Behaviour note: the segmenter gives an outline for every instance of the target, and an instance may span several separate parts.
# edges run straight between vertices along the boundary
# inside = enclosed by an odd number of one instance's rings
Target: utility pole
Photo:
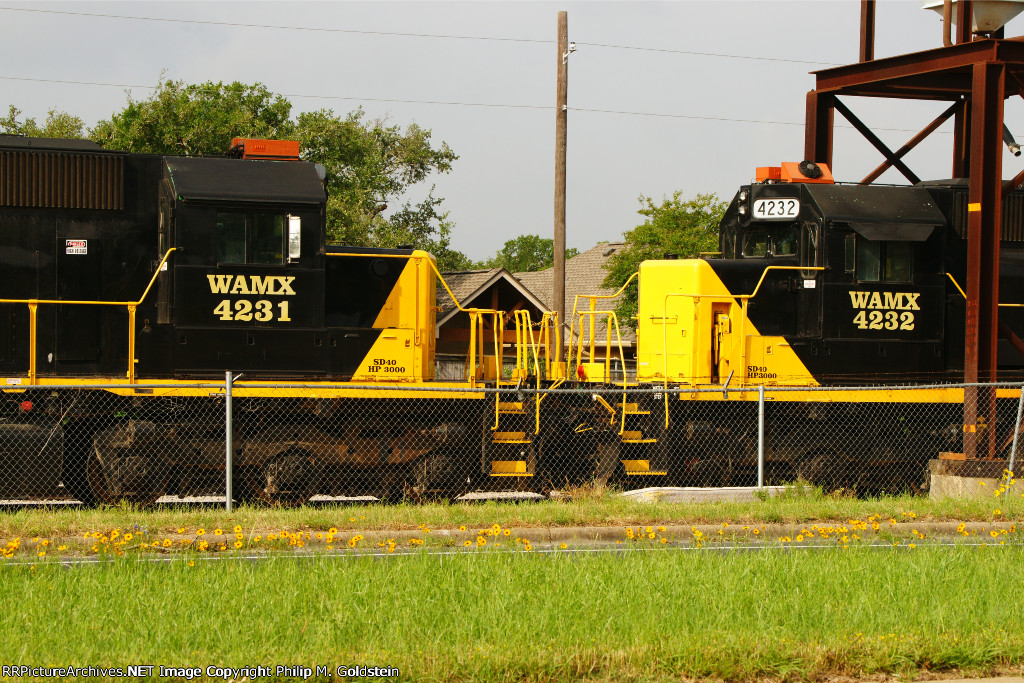
[[[559,358],[564,339],[562,331],[565,327],[565,265],[566,173],[567,115],[567,65],[569,52],[567,22],[567,12],[558,11],[557,68],[557,87],[555,151],[554,250],[553,279],[553,304],[558,314],[559,329],[558,334]]]

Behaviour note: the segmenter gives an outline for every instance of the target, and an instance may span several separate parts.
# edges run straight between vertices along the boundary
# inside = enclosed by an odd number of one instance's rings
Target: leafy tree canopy
[[[469,260],[448,246],[452,227],[432,186],[418,202],[408,198],[433,172],[448,173],[457,157],[444,141],[437,148],[431,144],[431,132],[413,123],[403,130],[385,120],[367,120],[361,108],[342,117],[329,110],[303,113],[293,120],[289,101],[260,84],[210,82],[194,85],[168,80],[161,83],[147,100],[130,100],[124,110],[97,124],[90,132],[91,139],[108,148],[163,154],[223,155],[232,137],[299,139],[304,159],[321,164],[326,168],[328,241],[358,246],[394,247],[402,244],[435,251],[440,265]]]
[[[502,249],[497,252],[495,256],[480,265],[489,268],[501,267],[513,273],[518,272],[530,272],[542,270],[552,267],[554,260],[554,240],[550,238],[542,238],[537,235],[521,235],[513,239],[506,241]],[[567,248],[565,258],[569,259],[578,254],[578,250],[574,248]]]
[[[41,137],[71,139],[80,139],[84,137],[84,124],[81,118],[53,109],[49,110],[45,123],[40,127],[34,118],[27,118],[21,121],[17,121],[23,112],[11,104],[7,117],[0,119],[0,133],[33,137]]]
[[[664,198],[659,205],[652,198],[641,195],[639,214],[645,217],[644,222],[624,234],[626,247],[616,252],[605,266],[609,272],[602,286],[619,288],[637,271],[642,261],[663,258],[668,254],[674,254],[681,258],[694,258],[703,253],[718,251],[718,226],[728,205],[713,194],[697,194],[693,199],[684,199],[681,192],[677,190],[671,198]],[[637,288],[635,282],[624,292],[616,310],[621,322],[632,325],[637,312]]]

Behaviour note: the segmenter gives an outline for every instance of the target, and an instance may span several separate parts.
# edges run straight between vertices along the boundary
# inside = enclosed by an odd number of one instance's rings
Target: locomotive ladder
[[[660,414],[661,402],[657,394],[644,394],[637,396],[635,402],[630,402],[624,393],[622,402],[619,406],[621,411],[620,442],[620,458],[625,474],[629,476],[667,476],[667,465],[664,454],[665,450],[663,421]]]
[[[664,455],[665,447],[662,437],[665,432],[659,394],[641,394],[631,401],[628,395],[628,379],[623,365],[622,398],[614,406],[598,394],[593,397],[610,412],[612,425],[618,420],[619,459],[626,476],[662,476],[668,474]],[[610,379],[610,341],[614,338],[619,350],[619,358],[624,359],[619,323],[615,310],[597,310],[597,299],[612,299],[618,297],[638,274],[633,274],[617,292],[609,295],[577,295],[574,303],[573,320],[579,317],[581,341],[577,348],[575,363],[582,381],[588,373],[596,373],[607,383]],[[605,357],[598,360],[595,348],[596,321],[598,316],[606,317]],[[585,361],[583,353],[582,335],[585,319],[588,323],[589,335],[589,351]],[[579,310],[579,300],[582,296],[589,300],[588,310]],[[573,343],[570,329],[570,345]],[[571,347],[568,355],[572,357]]]
[[[536,474],[537,438],[540,432],[540,404],[543,397],[535,391],[531,402],[520,391],[524,383],[532,377],[535,384],[534,388],[539,390],[543,367],[547,376],[551,375],[553,361],[557,365],[557,357],[553,360],[550,352],[551,344],[551,321],[557,317],[551,313],[545,313],[539,323],[544,349],[544,362],[542,366],[537,350],[537,340],[529,311],[519,310],[513,312],[516,328],[516,365],[513,373],[516,395],[513,400],[503,400],[501,393],[501,381],[497,383],[498,391],[495,397],[495,420],[492,428],[488,458],[490,465],[489,476],[527,477]]]

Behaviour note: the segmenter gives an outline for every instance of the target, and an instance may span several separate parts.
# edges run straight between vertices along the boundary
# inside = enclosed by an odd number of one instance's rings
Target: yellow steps
[[[492,468],[490,476],[494,477],[507,476],[523,477],[534,476],[528,472],[527,461],[517,460],[515,461],[491,461]]]
[[[625,403],[623,406],[623,413],[626,415],[647,415],[652,414],[647,410],[640,410],[637,403]]]
[[[624,443],[634,444],[651,443],[656,443],[658,439],[648,438],[644,438],[642,432],[638,431],[630,431],[628,430],[621,433],[621,442]]]
[[[642,476],[646,475],[657,476],[662,476],[667,475],[667,471],[654,471],[650,470],[650,460],[621,460],[627,476]]]
[[[510,431],[508,432],[493,432],[492,439],[492,443],[499,444],[527,444],[532,443],[530,439],[526,438],[526,431]]]

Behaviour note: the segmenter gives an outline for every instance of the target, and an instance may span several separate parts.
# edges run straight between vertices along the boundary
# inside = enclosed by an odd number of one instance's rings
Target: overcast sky
[[[857,61],[859,6],[858,0],[666,2],[113,2],[0,2],[0,106],[14,105],[42,122],[51,107],[77,114],[90,126],[124,107],[128,88],[135,99],[146,99],[161,75],[191,83],[209,81],[261,82],[293,102],[293,113],[329,107],[342,114],[361,105],[370,117],[386,117],[396,125],[414,122],[432,131],[435,143],[446,141],[460,157],[450,174],[433,179],[455,226],[453,246],[477,260],[492,255],[507,240],[524,233],[552,234],[557,11],[568,11],[569,37],[578,47],[569,60],[567,245],[584,250],[603,240],[613,241],[639,222],[637,197],[711,192],[727,200],[757,167],[802,159],[805,93],[813,87],[813,70]],[[882,0],[877,11],[876,57],[942,46],[941,20],[915,0]],[[946,107],[942,104],[848,100],[849,107],[896,149]],[[837,128],[834,173],[837,180],[858,181],[882,159],[851,127]],[[951,136],[949,124],[907,158],[921,178],[949,177]],[[1007,123],[1024,139],[1024,107],[1012,100],[1007,104]],[[1024,158],[1004,157],[1004,176],[1015,176]],[[1010,22],[1006,35],[1023,33],[1024,18]],[[882,180],[904,182],[891,171]]]

